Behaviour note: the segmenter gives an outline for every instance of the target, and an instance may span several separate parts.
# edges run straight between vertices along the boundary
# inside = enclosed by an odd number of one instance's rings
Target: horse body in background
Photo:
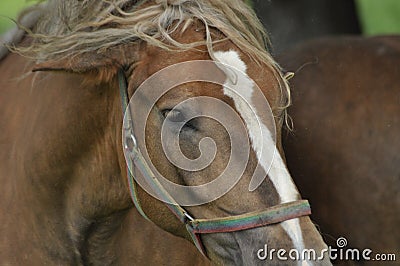
[[[291,81],[293,104],[289,111],[295,123],[295,131],[293,136],[289,135],[283,139],[289,167],[298,182],[300,188],[313,204],[313,217],[320,226],[322,231],[336,238],[347,237],[348,247],[369,248],[376,252],[396,253],[400,248],[400,237],[398,233],[400,202],[400,157],[399,153],[400,147],[400,66],[400,38],[396,36],[366,38],[358,37],[328,38],[304,43],[280,56],[279,61],[287,70],[296,71],[295,77]]]
[[[212,203],[186,208],[192,216],[205,218],[226,217],[260,210],[286,202],[299,200],[300,196],[284,166],[280,135],[286,101],[285,82],[275,63],[265,51],[261,26],[247,6],[241,1],[50,1],[42,7],[45,15],[40,18],[31,35],[15,51],[35,58],[32,60],[14,53],[3,59],[0,64],[1,149],[0,157],[1,197],[0,257],[5,264],[56,265],[119,264],[128,262],[132,255],[124,253],[132,246],[127,240],[132,240],[125,231],[134,212],[129,193],[121,138],[122,116],[117,74],[123,71],[128,83],[128,94],[132,95],[142,82],[165,67],[186,61],[214,59],[241,69],[257,83],[274,111],[277,131],[277,143],[266,148],[278,151],[272,165],[273,171],[257,190],[249,192],[249,183],[259,158],[255,151],[260,148],[253,143],[248,163],[241,180],[231,191]],[[186,113],[170,113],[178,102],[197,96],[207,96],[219,99],[232,107],[247,121],[248,114],[241,112],[239,100],[223,93],[223,86],[195,82],[178,86],[158,100],[148,119],[146,139],[150,156],[169,180],[183,185],[206,182],[217,173],[221,172],[229,159],[229,136],[222,126],[204,117],[182,128],[181,147],[189,158],[198,158],[198,141],[211,136],[220,150],[211,166],[197,174],[178,169],[159,151],[163,149],[159,138],[163,121],[170,119],[174,121]],[[208,258],[213,262],[228,264],[265,264],[257,258],[257,251],[265,245],[288,249],[312,248],[319,252],[327,246],[307,216],[302,216],[268,226],[248,230],[200,235]],[[138,187],[137,195],[148,218],[163,229],[176,235],[191,240],[185,226],[160,202]],[[232,72],[214,66],[210,71],[224,80],[232,77]],[[298,263],[311,265],[315,262],[303,260]],[[329,258],[315,263],[329,264]],[[189,69],[188,75],[193,71],[205,71],[202,69]],[[273,260],[276,265],[288,262]],[[248,125],[250,136],[253,129]],[[146,261],[134,258],[136,262]],[[274,164],[277,159],[280,167]]]

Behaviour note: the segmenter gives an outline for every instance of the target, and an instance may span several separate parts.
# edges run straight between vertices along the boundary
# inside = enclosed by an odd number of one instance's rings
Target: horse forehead
[[[281,97],[281,92],[279,82],[272,70],[272,66],[269,66],[262,62],[257,62],[246,53],[237,48],[231,41],[227,41],[216,44],[214,51],[219,56],[218,60],[223,63],[232,67],[246,74],[256,85],[260,89],[264,96],[268,101],[271,107],[279,105]],[[264,99],[259,99],[253,98],[253,102],[257,102]]]
[[[190,61],[203,60],[212,60],[207,51],[205,47],[199,47],[195,49],[191,50],[176,52],[178,51],[170,51],[154,47],[149,47],[144,53],[140,60],[140,65],[146,68],[149,76],[159,71],[174,65],[181,63]],[[185,70],[186,72],[191,71],[193,72],[202,70],[201,66],[193,64],[185,67],[191,68]]]
[[[237,71],[244,73],[238,84],[231,84],[235,87],[240,90],[240,94],[246,98],[249,97],[256,108],[260,103],[266,99],[272,108],[279,104],[281,96],[281,91],[279,88],[279,83],[276,77],[268,66],[261,63],[256,62],[245,53],[228,43],[220,50],[215,49],[214,57],[221,63],[228,66],[229,69],[233,69],[235,73]],[[251,97],[253,89],[259,89],[265,98]],[[226,70],[226,67],[221,67],[222,70],[226,75],[228,79],[232,71]]]
[[[218,98],[226,102],[234,108],[235,108],[232,97],[227,96],[224,92],[225,81],[232,72],[220,67],[218,61],[228,66],[228,69],[234,69],[246,74],[246,78],[241,80],[239,86],[241,95],[248,99],[257,105],[259,101],[265,100],[252,97],[253,87],[255,86],[260,89],[272,107],[274,105],[277,97],[276,80],[271,79],[272,74],[268,76],[268,71],[266,71],[238,49],[230,41],[226,41],[222,47],[219,44],[214,51],[213,56],[209,56],[208,51],[187,51],[179,53],[167,51],[161,51],[157,49],[161,56],[156,56],[158,62],[154,62],[150,68],[148,74],[150,76],[158,71],[166,69],[174,65],[190,61],[199,61],[196,63],[184,64],[184,69],[178,68],[179,75],[169,73],[167,76],[160,75],[160,79],[178,78],[182,75],[193,76],[193,81],[171,88],[166,95],[161,98],[159,102],[169,105],[173,102],[178,102],[185,98],[200,96],[208,96]],[[203,80],[198,82],[195,77],[197,72],[203,72],[202,79],[204,78],[204,71],[209,78],[209,82]],[[208,64],[202,65],[202,60],[212,60],[213,58],[218,60],[212,65]],[[160,84],[163,84],[163,80],[160,80]],[[155,55],[153,52],[149,54]]]

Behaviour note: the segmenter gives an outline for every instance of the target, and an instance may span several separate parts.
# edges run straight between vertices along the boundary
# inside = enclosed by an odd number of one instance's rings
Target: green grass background
[[[400,33],[400,0],[356,0],[357,7],[360,20],[363,30],[364,34],[369,35],[397,33]]]
[[[22,0],[0,0],[0,34],[7,30],[15,25],[10,19],[11,18],[15,19],[20,10],[24,7],[35,2],[30,1]]]
[[[364,34],[371,35],[389,33],[400,33],[400,0],[356,0],[356,2],[359,13],[360,20],[363,28]],[[15,25],[9,18],[16,18],[19,11],[23,7],[34,3],[36,1],[28,0],[0,0],[0,34]],[[246,1],[250,2],[252,1],[248,0]]]

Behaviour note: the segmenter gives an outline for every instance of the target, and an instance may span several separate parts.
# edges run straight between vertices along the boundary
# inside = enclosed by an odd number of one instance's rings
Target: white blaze
[[[224,94],[233,99],[235,107],[242,117],[246,125],[253,149],[261,166],[268,175],[276,190],[280,198],[281,203],[294,201],[298,199],[298,192],[276,146],[271,133],[267,126],[260,121],[262,121],[255,111],[255,107],[252,108],[252,98],[255,84],[247,75],[247,66],[241,59],[237,51],[219,51],[214,53],[215,58],[222,63],[230,66],[230,68],[226,68],[219,64],[216,65],[228,76],[224,84]],[[281,223],[283,228],[287,233],[293,242],[295,247],[300,253],[304,248],[303,239],[298,217]],[[275,152],[271,166],[270,164],[271,148]],[[306,265],[307,262],[303,262],[302,265]]]

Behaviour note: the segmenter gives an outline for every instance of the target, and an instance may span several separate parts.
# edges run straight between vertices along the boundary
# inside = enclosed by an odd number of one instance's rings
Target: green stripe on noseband
[[[310,206],[307,200],[301,200],[299,201],[291,202],[278,205],[271,207],[264,211],[247,213],[242,215],[213,219],[196,219],[190,222],[193,232],[202,234],[205,233],[230,232],[244,230],[252,228],[264,226],[277,223],[294,218],[311,214]]]

